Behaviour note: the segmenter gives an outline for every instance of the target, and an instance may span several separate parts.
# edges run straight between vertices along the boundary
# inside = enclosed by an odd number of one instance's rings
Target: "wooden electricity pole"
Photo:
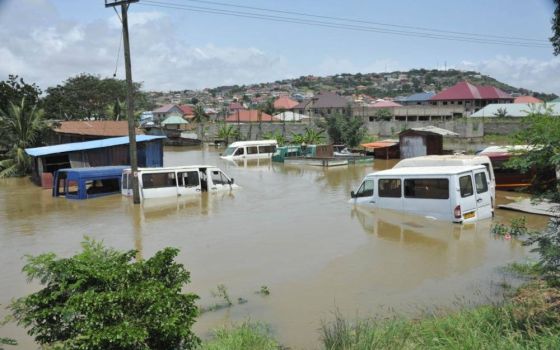
[[[127,14],[130,3],[138,2],[140,0],[105,0],[105,7],[112,7],[121,6],[121,13],[122,29],[124,52],[127,89],[127,115],[128,123],[129,145],[129,155],[132,175],[133,203],[138,204],[140,203],[140,199],[138,179],[138,168],[137,151],[135,125],[133,93],[133,87],[131,69],[130,47],[129,43],[128,22]]]

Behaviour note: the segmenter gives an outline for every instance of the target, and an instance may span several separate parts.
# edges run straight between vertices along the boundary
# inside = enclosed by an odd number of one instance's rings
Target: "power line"
[[[380,22],[359,19],[342,17],[328,16],[301,12],[271,9],[267,8],[248,6],[239,4],[235,4],[203,0],[184,0],[183,1],[208,4],[227,7],[240,8],[261,11],[275,13],[279,13],[300,16],[327,19],[348,22],[369,24],[399,28],[412,29],[430,32],[459,35],[473,37],[479,37],[486,38],[490,37],[500,39],[517,40],[547,44],[549,40],[500,35],[485,34],[454,31],[431,28],[425,27],[404,25]]]
[[[154,1],[146,0],[138,4],[148,6],[189,11],[203,13],[224,15],[236,17],[249,18],[277,22],[301,24],[311,26],[367,32],[371,32],[411,37],[415,37],[454,41],[458,41],[485,44],[492,44],[536,48],[548,48],[548,45],[542,44],[524,42],[500,40],[494,39],[470,38],[458,36],[438,34],[425,33],[410,31],[393,30],[359,25],[353,25],[324,21],[310,20],[298,18],[254,13],[221,9],[206,7],[187,5],[182,5],[160,1]]]

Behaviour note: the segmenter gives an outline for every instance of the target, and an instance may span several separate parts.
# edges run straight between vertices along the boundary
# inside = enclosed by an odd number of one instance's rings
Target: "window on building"
[[[383,197],[400,198],[401,196],[401,179],[380,179],[378,182],[378,189],[379,197]]]
[[[373,122],[375,118],[376,117],[370,116],[369,118],[369,122]]]
[[[164,173],[160,173],[142,174],[142,181],[144,189],[156,188],[169,187],[176,187],[176,181],[174,172],[168,172]]]
[[[477,193],[484,193],[488,191],[488,186],[485,173],[476,173],[475,176],[476,189]]]
[[[462,105],[463,103],[463,101],[458,101],[458,105]]]
[[[449,199],[449,179],[404,179],[404,194],[406,198],[414,198],[437,199]]]
[[[472,177],[469,175],[464,175],[466,176],[461,176],[459,179],[461,197],[468,197],[473,195],[474,194],[472,181]]]
[[[443,105],[447,105],[449,103],[447,101],[443,101]]]

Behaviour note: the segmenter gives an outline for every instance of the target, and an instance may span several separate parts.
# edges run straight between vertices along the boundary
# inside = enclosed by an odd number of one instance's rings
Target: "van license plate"
[[[476,217],[475,216],[475,212],[473,211],[471,212],[465,213],[464,215],[464,219],[468,219]]]

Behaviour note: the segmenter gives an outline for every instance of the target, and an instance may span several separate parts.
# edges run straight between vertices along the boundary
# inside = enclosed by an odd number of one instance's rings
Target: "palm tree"
[[[323,142],[325,138],[323,130],[317,130],[312,128],[306,127],[303,136],[304,142],[308,144],[319,144]]]
[[[25,99],[24,97],[19,105],[10,102],[8,113],[0,111],[0,126],[3,136],[0,141],[8,150],[4,159],[0,160],[0,178],[15,176],[24,176],[29,170],[31,166],[31,158],[25,153],[25,148],[35,146],[38,138],[41,132],[44,128],[43,119],[43,111],[33,106],[31,109],[25,106]]]
[[[201,104],[197,104],[194,109],[194,116],[192,120],[194,122],[198,124],[199,128],[199,134],[201,135],[201,139],[203,140],[205,135],[204,134],[204,125],[208,120],[208,115],[205,113],[204,108]]]
[[[226,140],[225,141],[226,145],[229,145],[229,140],[232,139],[236,138],[238,135],[238,131],[234,126],[234,125],[224,123],[218,130],[218,138]]]

